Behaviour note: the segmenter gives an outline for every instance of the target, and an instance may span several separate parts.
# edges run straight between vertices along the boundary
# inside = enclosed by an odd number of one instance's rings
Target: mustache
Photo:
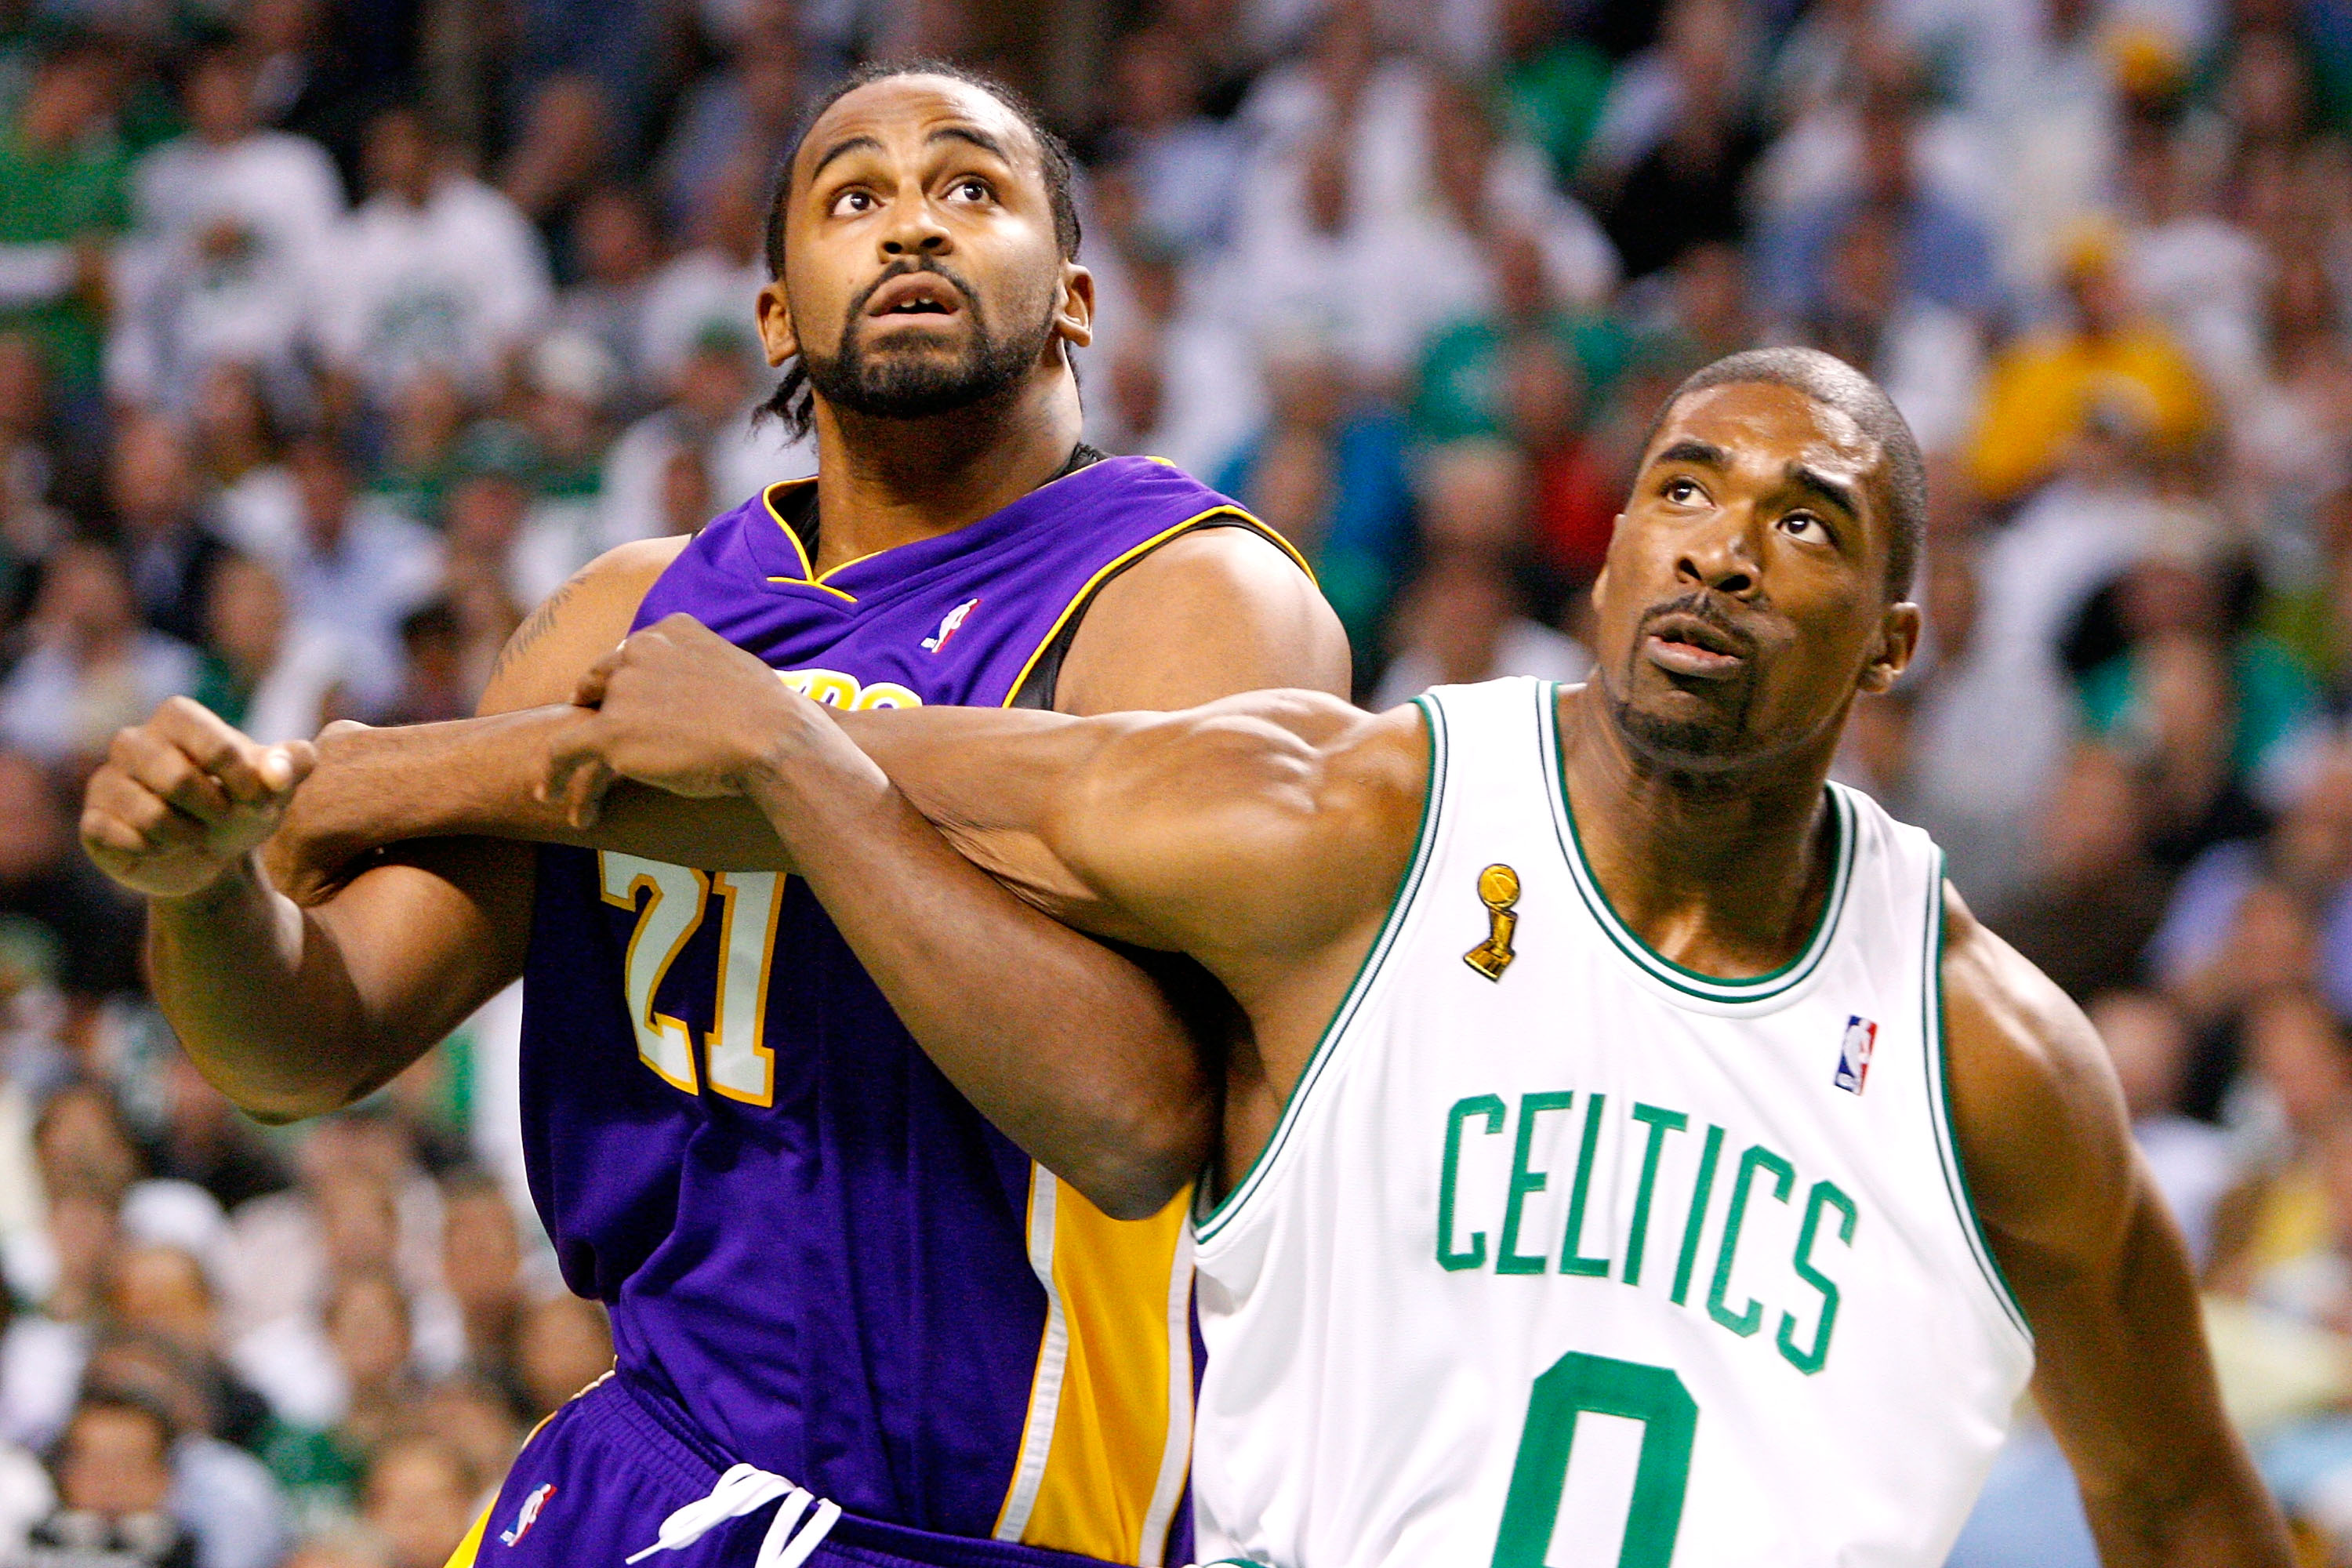
[[[1756,652],[1757,637],[1734,621],[1711,591],[1701,590],[1651,607],[1643,613],[1635,631],[1636,643],[1655,623],[1671,616],[1685,616],[1700,621],[1725,638],[1735,654],[1745,657]]]
[[[959,294],[976,322],[981,320],[980,305],[975,292],[968,281],[932,258],[926,257],[920,259],[894,262],[881,272],[850,304],[846,320],[852,322],[862,320],[872,297],[883,287],[901,277],[925,272],[943,280]]]

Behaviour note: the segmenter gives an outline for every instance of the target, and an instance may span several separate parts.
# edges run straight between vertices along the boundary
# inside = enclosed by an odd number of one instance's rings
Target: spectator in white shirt
[[[52,554],[29,622],[31,647],[0,688],[0,740],[50,763],[76,763],[100,757],[116,728],[142,722],[164,698],[194,689],[197,657],[185,645],[142,626],[125,573],[114,553],[97,542],[79,542],[63,545]]]
[[[709,329],[715,325],[734,331],[749,367],[755,371],[763,363],[753,331],[757,295],[770,279],[762,252],[763,219],[761,205],[766,176],[760,163],[742,159],[710,184],[708,198],[696,216],[695,246],[660,268],[643,296],[635,363],[649,386],[666,386]]]
[[[605,184],[590,193],[572,217],[571,247],[581,279],[563,290],[554,315],[558,332],[585,336],[599,347],[617,372],[622,387],[633,392],[647,385],[641,360],[640,321],[662,252],[650,205],[641,192],[622,184]]]
[[[1508,560],[1479,550],[1440,548],[1402,595],[1396,618],[1401,648],[1382,677],[1370,705],[1379,710],[1396,706],[1437,685],[1528,676],[1566,683],[1580,682],[1590,669],[1591,657],[1578,641],[1525,614],[1525,594]]]
[[[362,713],[377,712],[397,695],[402,671],[399,627],[404,616],[432,595],[440,577],[443,550],[432,532],[371,498],[359,498],[349,466],[330,441],[314,437],[295,444],[288,459],[301,498],[302,532],[299,547],[283,567],[299,626],[319,626],[339,635],[351,656],[346,666],[353,706]]]
[[[699,457],[707,493],[715,510],[731,508],[772,482],[815,472],[814,441],[789,443],[773,421],[752,422],[751,414],[759,385],[749,371],[744,331],[714,324],[704,331],[671,380],[671,400],[625,431],[605,460],[601,528],[603,547],[677,531],[672,463],[683,452]]]
[[[368,198],[338,230],[324,253],[314,292],[316,333],[330,363],[380,405],[394,399],[411,378],[429,369],[448,372],[476,394],[488,390],[505,356],[534,329],[550,306],[548,267],[537,233],[510,200],[487,184],[446,166],[421,115],[411,108],[394,108],[372,121],[364,146]]]
[[[291,375],[314,268],[343,205],[339,179],[325,152],[306,138],[257,128],[254,109],[254,66],[249,57],[232,47],[215,47],[197,57],[184,92],[190,132],[146,154],[132,174],[133,237],[122,254],[118,278],[123,310],[109,349],[108,380],[113,392],[133,402],[184,408],[205,368],[221,357],[246,361],[276,376]]]

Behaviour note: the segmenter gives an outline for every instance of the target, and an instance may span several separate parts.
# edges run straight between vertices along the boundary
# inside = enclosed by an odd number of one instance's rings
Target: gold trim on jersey
[[[453,1551],[444,1568],[475,1568],[479,1551],[496,1502],[495,1495]]]
[[[1018,1456],[994,1537],[1145,1568],[1160,1568],[1190,1461],[1192,1419],[1191,1189],[1148,1221],[1118,1222],[1034,1162],[1027,1219],[1030,1263],[1046,1294],[1046,1317]],[[1239,507],[1226,502],[1203,510],[1129,549],[1094,573],[1068,601],[1021,668],[1003,704],[1011,708],[1047,652],[1111,577],[1165,543],[1217,518],[1233,518],[1275,544],[1314,580],[1305,557],[1276,531]]]
[[[801,567],[800,577],[769,577],[766,581],[778,584],[792,584],[814,587],[852,604],[857,603],[855,596],[843,590],[831,586],[824,579],[872,555],[862,556],[823,574],[816,573],[800,536],[782,517],[775,503],[774,493],[785,486],[816,483],[814,476],[805,479],[776,481],[761,490],[762,505],[790,542]]]
[[[1228,502],[1204,510],[1153,536],[1121,553],[1095,573],[1070,599],[1026,661],[1009,690],[1003,706],[1013,706],[1044,657],[1055,643],[1072,618],[1088,606],[1097,592],[1111,578],[1170,541],[1218,517],[1231,517],[1276,545],[1315,583],[1315,574],[1304,556],[1279,533],[1238,505]]]
[[[1038,1167],[1037,1184],[1053,1186],[1048,1327],[1038,1372],[1039,1393],[1052,1381],[1051,1412],[1034,1406],[1024,1439],[1024,1465],[995,1531],[997,1538],[1151,1568],[1160,1563],[1191,1443],[1190,1257],[1186,1238],[1190,1189],[1149,1221],[1112,1220],[1078,1193]],[[1024,1461],[1042,1447],[1043,1460],[1033,1471]]]

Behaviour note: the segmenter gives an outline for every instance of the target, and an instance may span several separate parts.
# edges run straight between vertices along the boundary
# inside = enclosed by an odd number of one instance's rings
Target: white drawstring
[[[843,1513],[837,1503],[818,1500],[807,1489],[749,1464],[737,1464],[721,1475],[709,1494],[673,1511],[663,1522],[656,1542],[625,1560],[630,1565],[658,1552],[684,1549],[728,1521],[751,1513],[780,1496],[783,1499],[757,1553],[756,1568],[799,1568],[823,1542]],[[815,1511],[795,1535],[793,1528],[814,1502]]]

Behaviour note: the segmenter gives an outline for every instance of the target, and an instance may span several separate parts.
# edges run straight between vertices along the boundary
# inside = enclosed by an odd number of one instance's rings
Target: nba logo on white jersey
[[[1849,1016],[1843,1039],[1840,1061],[1833,1080],[1835,1086],[1858,1095],[1863,1091],[1874,1047],[1877,1026],[1874,1021],[1858,1016]]]
[[[941,651],[980,601],[976,596],[961,604],[946,615],[934,636],[922,639],[921,647],[935,654]]]

